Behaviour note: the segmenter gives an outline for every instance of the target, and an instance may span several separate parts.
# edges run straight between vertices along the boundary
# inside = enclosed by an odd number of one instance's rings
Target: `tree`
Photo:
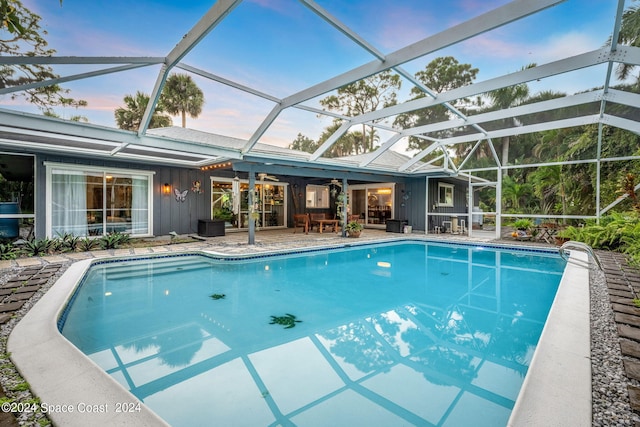
[[[508,208],[509,206],[513,212],[520,212],[522,208],[528,205],[528,200],[533,193],[533,188],[531,184],[527,183],[521,183],[517,182],[508,176],[504,176],[502,183],[502,195]]]
[[[471,84],[476,77],[479,70],[468,64],[461,64],[452,56],[434,58],[425,68],[415,74],[415,78],[436,94],[449,91],[453,89]],[[445,105],[440,104],[430,107],[399,115],[394,122],[395,126],[405,129],[445,121],[450,118],[450,111]],[[429,142],[417,137],[409,137],[408,149],[424,149]],[[428,95],[418,86],[411,89],[412,100],[423,98]],[[469,99],[460,99],[453,103],[455,107],[461,109],[469,103]],[[440,133],[441,136],[446,136],[446,133]]]
[[[347,132],[338,139],[324,154],[325,157],[339,157],[346,156],[353,153],[355,150],[355,146],[359,144],[352,132]],[[341,120],[337,119],[334,119],[331,125],[326,127],[318,139],[318,146],[320,146],[336,132],[341,125]]]
[[[540,202],[541,213],[557,214],[556,206],[558,198],[560,199],[561,213],[565,216],[567,211],[566,186],[565,184],[566,178],[562,170],[562,165],[557,164],[538,168],[529,176],[529,182],[533,184],[534,194],[540,198]]]
[[[186,128],[186,116],[188,113],[191,118],[196,118],[201,114],[203,105],[205,101],[203,92],[195,83],[188,74],[173,74],[168,77],[161,95],[161,101],[166,112],[172,115],[181,115],[182,123],[182,127]]]
[[[628,8],[623,14],[618,40],[619,43],[640,48],[640,6],[636,5]],[[622,80],[628,78],[635,65],[623,62],[619,64],[619,65],[616,71],[618,77]],[[640,87],[640,75],[637,76],[637,83]]]
[[[307,152],[312,153],[319,147],[318,143],[298,132],[297,138],[289,145],[288,149],[303,151]]]
[[[48,44],[45,38],[47,32],[41,28],[39,24],[41,17],[24,7],[20,0],[0,0],[0,13],[2,17],[2,24],[0,28],[0,56],[52,56],[57,51],[47,48]],[[56,84],[12,93],[11,99],[22,97],[45,112],[52,112],[51,108],[57,106],[83,107],[87,105],[86,101],[74,99],[66,96],[70,92]],[[50,66],[39,64],[0,65],[0,88],[6,88],[54,79],[59,77]]]
[[[127,95],[123,98],[127,108],[119,108],[115,110],[115,117],[117,125],[120,129],[135,131],[139,129],[141,122],[150,99],[148,95],[138,91],[135,96]],[[171,117],[161,113],[164,112],[162,104],[158,103],[150,121],[149,128],[167,127],[172,125]]]
[[[335,111],[347,116],[352,117],[374,111],[381,107],[388,107],[397,103],[397,92],[401,87],[401,80],[399,75],[393,73],[387,70],[338,89],[337,95],[332,95],[320,100],[320,104],[329,111]],[[368,132],[364,123],[362,127],[361,140],[354,147],[354,154],[363,153],[373,150],[373,143],[376,139],[374,127],[370,127]]]
[[[529,86],[523,83],[516,85],[505,87],[492,91],[487,94],[488,98],[492,101],[492,110],[501,110],[520,105],[524,103],[529,96]],[[509,137],[508,135],[503,137],[501,141],[502,151],[502,165],[508,165],[509,161],[510,135]],[[509,119],[515,127],[518,123],[515,117]],[[537,64],[530,64],[522,69],[525,69],[535,67]],[[503,169],[503,176],[508,175],[508,169]]]
[[[78,115],[74,115],[68,118],[68,120],[78,122],[88,123],[89,121],[87,117],[86,116]],[[48,117],[59,118],[60,118],[60,115],[55,112],[56,111],[50,110],[46,110],[43,114]]]

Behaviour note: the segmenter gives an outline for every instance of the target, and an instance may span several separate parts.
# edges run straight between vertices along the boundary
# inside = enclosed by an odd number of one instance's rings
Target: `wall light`
[[[162,194],[165,195],[170,195],[171,193],[171,185],[167,183],[164,183],[162,187]]]

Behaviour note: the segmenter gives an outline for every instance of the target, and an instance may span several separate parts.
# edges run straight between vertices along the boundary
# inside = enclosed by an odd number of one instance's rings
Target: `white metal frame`
[[[262,158],[266,162],[297,162],[298,166],[310,165],[359,171],[376,169],[373,163],[400,141],[411,136],[418,137],[430,142],[424,150],[401,165],[385,167],[384,172],[394,171],[398,176],[424,176],[438,172],[453,175],[473,171],[464,169],[468,157],[457,168],[450,159],[447,147],[464,143],[475,143],[474,151],[481,143],[489,143],[499,172],[506,168],[546,166],[554,163],[548,162],[528,166],[501,164],[493,147],[492,138],[596,123],[599,127],[598,155],[593,159],[583,161],[597,164],[596,218],[606,211],[600,209],[600,162],[640,158],[631,155],[617,159],[607,159],[601,157],[602,129],[604,125],[618,127],[640,135],[640,121],[604,114],[606,104],[615,103],[636,107],[640,104],[640,95],[611,89],[613,69],[620,62],[640,66],[640,48],[619,45],[617,41],[625,5],[625,0],[618,0],[609,44],[598,49],[440,93],[424,86],[401,66],[405,64],[559,4],[565,0],[515,0],[392,52],[385,54],[334,16],[331,12],[311,0],[299,0],[302,4],[372,57],[371,61],[287,96],[278,97],[182,62],[190,51],[233,12],[242,0],[218,0],[164,57],[61,56],[57,57],[0,56],[0,65],[33,64],[98,65],[95,71],[67,75],[55,79],[0,89],[0,95],[144,67],[161,66],[156,76],[150,102],[137,133],[116,131],[79,123],[72,123],[0,109],[0,130],[21,136],[20,143],[23,148],[42,149],[60,152],[65,149],[59,144],[34,143],[23,138],[32,136],[40,141],[50,139],[79,139],[111,145],[110,151],[86,149],[83,154],[122,158],[168,164],[197,166],[222,159]],[[274,103],[273,107],[240,148],[175,138],[157,138],[147,134],[149,121],[167,77],[175,67]],[[455,100],[472,97],[501,88],[580,70],[604,63],[607,68],[602,80],[592,84],[603,88],[583,93],[483,114],[464,115],[451,104]],[[304,103],[341,87],[385,70],[393,70],[424,92],[428,96],[351,117],[323,111]],[[259,140],[284,110],[291,108],[343,119],[343,124],[317,151],[304,159],[297,153],[265,153],[257,147]],[[361,123],[394,132],[377,150],[360,157],[356,163],[324,158],[323,154],[350,128]],[[600,113],[525,126],[515,126],[489,131],[479,126],[483,122],[593,102],[600,102]],[[452,120],[406,129],[394,129],[378,121],[407,112],[442,104],[450,111]],[[437,139],[430,136],[434,132],[459,127],[470,126],[476,131],[468,135]],[[166,153],[189,153],[200,156],[198,161],[175,161]],[[441,168],[434,167],[434,161],[424,161],[426,155],[436,153],[445,166]],[[131,145],[147,150],[148,155],[125,153]],[[9,138],[0,139],[0,147],[10,147],[17,142]],[[499,224],[502,211],[498,205],[496,215]],[[570,3],[580,8],[580,2]]]

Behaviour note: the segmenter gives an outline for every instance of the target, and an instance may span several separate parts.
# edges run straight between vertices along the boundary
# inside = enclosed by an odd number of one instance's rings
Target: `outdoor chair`
[[[294,214],[294,234],[296,233],[297,229],[297,227],[302,227],[306,235],[307,234],[308,234],[310,223],[308,214]]]
[[[348,222],[360,222],[361,216],[357,214],[353,214],[348,216]]]

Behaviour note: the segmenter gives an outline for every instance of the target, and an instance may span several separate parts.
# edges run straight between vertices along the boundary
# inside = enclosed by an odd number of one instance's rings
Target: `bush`
[[[0,260],[8,260],[15,259],[19,254],[19,249],[15,247],[14,247],[12,243],[9,242],[5,244],[4,243],[0,243]]]
[[[74,252],[78,251],[80,245],[81,237],[74,235],[70,233],[65,233],[57,239],[58,241],[57,250],[64,252]]]
[[[114,249],[118,248],[122,244],[130,243],[130,236],[126,234],[118,232],[111,232],[99,239],[102,249]]]
[[[82,251],[90,251],[99,246],[100,246],[100,242],[98,240],[86,237],[85,238],[81,238],[78,243],[78,248]]]
[[[24,255],[29,256],[43,256],[48,254],[54,244],[51,239],[46,238],[42,239],[34,239],[27,241],[21,251]]]
[[[582,242],[596,249],[602,249],[616,251],[624,253],[629,257],[629,262],[634,265],[640,266],[640,217],[636,211],[622,213],[614,213],[601,218],[600,224],[592,224],[581,227],[570,227],[558,233],[558,236],[563,237]]]

